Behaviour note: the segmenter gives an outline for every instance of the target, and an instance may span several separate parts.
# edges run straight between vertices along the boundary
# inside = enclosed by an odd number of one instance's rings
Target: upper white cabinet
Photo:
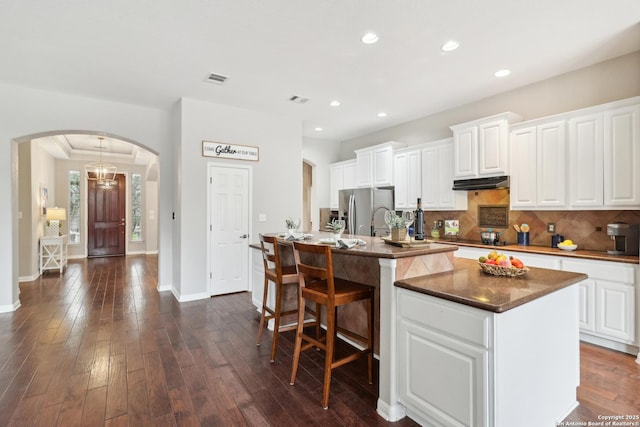
[[[416,209],[417,205],[417,198],[422,196],[421,161],[421,149],[403,149],[394,153],[394,177],[393,181],[395,188],[395,192],[394,197],[396,210],[409,209]]]
[[[422,206],[424,210],[467,210],[467,192],[463,191],[452,191],[453,177],[453,163],[454,149],[452,139],[447,139],[423,145],[422,153]]]
[[[339,190],[356,187],[356,160],[351,160],[330,164],[330,209],[334,210],[339,208]]]
[[[620,208],[640,209],[640,104],[627,106],[604,111],[604,202],[605,206]]]
[[[454,178],[458,179],[507,175],[509,171],[509,124],[523,120],[520,116],[509,112],[449,127],[454,133]]]
[[[384,186],[393,185],[393,179],[394,149],[404,148],[406,145],[396,142],[385,143],[361,149],[355,151],[356,155],[357,173],[357,186],[361,187]]]
[[[570,203],[571,207],[584,208],[601,207],[604,203],[604,163],[603,158],[604,148],[603,113],[595,113],[569,119],[569,161]]]
[[[567,185],[566,138],[566,125],[565,120],[542,121],[512,128],[510,139],[512,174],[511,172],[510,195],[512,209],[562,209],[566,207],[567,203],[566,189]]]
[[[581,114],[569,120],[570,174],[570,188],[571,206],[578,208],[590,208],[636,209],[640,208],[640,137],[640,105],[636,104],[603,109],[587,114]]]

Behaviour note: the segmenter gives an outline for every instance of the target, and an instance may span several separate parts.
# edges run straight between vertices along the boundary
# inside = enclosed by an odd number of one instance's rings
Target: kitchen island
[[[379,394],[377,404],[377,412],[384,418],[391,421],[399,420],[406,415],[404,406],[398,403],[397,384],[396,296],[395,281],[450,271],[453,267],[455,246],[432,243],[417,243],[410,247],[399,247],[385,243],[380,237],[374,237],[343,235],[345,239],[354,238],[361,239],[364,244],[348,249],[333,248],[332,252],[334,276],[369,285],[375,287],[375,312],[374,351],[379,359]],[[366,313],[363,305],[350,304],[341,308],[338,314],[338,324],[349,324],[349,328],[363,335],[366,330]],[[293,265],[292,242],[280,239],[281,253],[284,265]],[[331,238],[331,233],[321,232],[313,232],[307,242],[318,242],[323,238]],[[254,256],[260,256],[259,263],[254,260],[253,265],[262,272],[260,251],[254,251]],[[253,292],[259,292],[260,280],[255,279]],[[283,304],[286,309],[291,303],[291,294]],[[260,248],[253,244],[252,248]]]
[[[428,276],[399,280],[394,284],[397,288],[398,398],[410,417],[424,425],[525,426],[552,426],[563,419],[577,406],[576,391],[579,381],[578,283],[588,277],[584,274],[532,268],[523,276],[513,278],[489,275],[482,272],[474,260],[455,259],[453,270]]]
[[[453,257],[456,246],[435,243],[398,247],[385,243],[380,237],[344,236],[363,239],[364,244],[350,249],[332,249],[334,274],[339,277],[376,287],[376,340],[375,351],[379,358],[379,391],[377,411],[385,420],[396,421],[408,414],[413,418],[426,423],[427,418],[407,393],[408,377],[423,378],[420,387],[435,384],[433,367],[422,365],[423,355],[419,346],[407,344],[407,316],[414,316],[413,324],[443,320],[461,334],[481,333],[480,346],[485,345],[479,360],[472,367],[474,376],[467,379],[483,389],[494,383],[488,365],[500,362],[500,375],[513,369],[526,370],[525,362],[538,357],[548,362],[549,356],[558,353],[558,368],[569,377],[565,382],[571,384],[573,404],[579,375],[577,309],[578,305],[577,290],[573,284],[587,277],[580,274],[533,268],[524,278],[497,278],[480,273],[477,264]],[[466,391],[467,398],[482,396],[487,402],[466,409],[474,416],[470,425],[493,425],[491,412],[485,408],[490,400],[487,393]],[[365,330],[366,317],[357,305],[354,311],[340,311],[338,321]],[[457,307],[454,312],[478,311],[469,318],[479,319],[477,324],[452,317],[440,317],[449,303]],[[520,338],[507,336],[514,333],[520,315],[531,321],[532,313],[543,318],[522,326]],[[281,240],[281,252],[285,264],[292,263],[291,241]],[[429,299],[426,306],[417,310],[407,301]],[[329,233],[317,232],[310,237],[312,242],[328,237]],[[498,352],[489,340],[507,340]],[[567,387],[563,386],[557,394],[563,394],[562,404],[566,401]],[[462,342],[462,348],[473,347],[474,338],[469,342]],[[557,311],[564,311],[556,316],[549,316]],[[494,354],[507,359],[495,359]],[[501,376],[495,380],[508,381]],[[500,315],[500,321],[491,319]],[[522,348],[527,354],[518,354]],[[512,317],[517,321],[510,326]],[[551,329],[554,333],[544,336]],[[472,363],[468,356],[465,363]],[[419,375],[429,372],[426,377]]]

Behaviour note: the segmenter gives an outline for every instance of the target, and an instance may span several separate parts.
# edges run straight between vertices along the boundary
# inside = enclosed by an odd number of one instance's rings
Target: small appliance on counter
[[[607,235],[609,235],[614,242],[614,250],[608,250],[607,253],[613,255],[638,255],[640,246],[639,228],[639,224],[615,223],[607,225]]]
[[[490,227],[489,229],[485,231],[481,230],[480,232],[481,236],[481,240],[483,244],[488,245],[498,245],[500,240],[500,235],[504,232],[494,232]]]

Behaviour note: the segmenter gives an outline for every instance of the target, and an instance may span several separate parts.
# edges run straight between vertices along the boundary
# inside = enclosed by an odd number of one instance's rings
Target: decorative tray
[[[478,262],[478,264],[482,270],[484,272],[492,275],[499,276],[515,277],[523,275],[528,271],[527,267],[522,268],[510,267],[504,267],[496,265],[482,263]]]
[[[412,240],[407,239],[398,241],[393,240],[389,237],[382,237],[382,240],[387,244],[400,247],[422,247],[428,245],[433,242],[426,240],[418,241],[411,239]]]

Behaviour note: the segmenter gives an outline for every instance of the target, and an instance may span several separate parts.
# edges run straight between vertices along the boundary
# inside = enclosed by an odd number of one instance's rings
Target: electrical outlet
[[[266,214],[264,213],[260,213],[258,219],[259,222],[266,222],[267,218]]]
[[[555,223],[547,223],[547,232],[550,233],[555,233],[556,231],[556,227]]]
[[[598,232],[602,232],[603,230],[603,228],[599,226],[596,226],[596,227],[595,231]]]
[[[438,228],[442,228],[443,226],[443,220],[438,220],[437,222],[437,226]]]

